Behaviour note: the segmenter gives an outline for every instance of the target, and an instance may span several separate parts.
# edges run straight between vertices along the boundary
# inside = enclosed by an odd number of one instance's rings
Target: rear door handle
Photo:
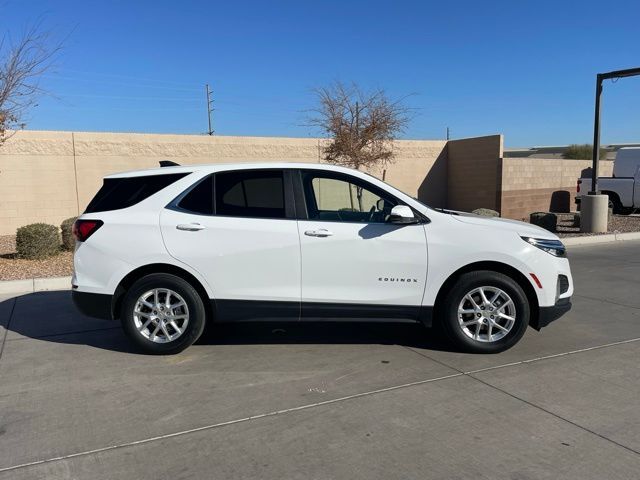
[[[175,227],[179,230],[188,231],[198,231],[202,230],[206,228],[204,225],[197,223],[191,223],[189,224],[180,224]]]
[[[308,236],[319,237],[328,237],[333,235],[334,234],[330,231],[326,229],[320,228],[322,229],[312,230],[308,230],[303,233]]]

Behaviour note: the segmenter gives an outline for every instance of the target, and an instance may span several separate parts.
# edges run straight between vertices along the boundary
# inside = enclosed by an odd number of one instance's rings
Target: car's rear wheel
[[[523,336],[529,323],[530,313],[530,306],[526,295],[518,283],[508,276],[497,272],[489,271],[477,271],[463,274],[453,286],[444,299],[441,320],[444,331],[455,345],[465,351],[476,353],[495,353],[503,351],[515,345]]]
[[[206,313],[201,297],[191,284],[179,277],[169,274],[159,273],[145,276],[134,283],[126,294],[122,306],[121,319],[124,330],[131,340],[145,352],[155,354],[173,354],[181,352],[195,342],[203,332]]]

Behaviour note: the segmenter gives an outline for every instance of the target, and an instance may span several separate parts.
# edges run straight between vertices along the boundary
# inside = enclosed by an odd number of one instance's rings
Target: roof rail
[[[169,160],[161,160],[159,163],[161,168],[162,167],[179,166],[181,165],[177,163]]]

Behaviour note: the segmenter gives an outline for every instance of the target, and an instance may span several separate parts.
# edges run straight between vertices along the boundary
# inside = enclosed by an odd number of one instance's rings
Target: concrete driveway
[[[240,325],[217,328],[181,355],[166,357],[143,356],[133,351],[117,324],[84,318],[74,312],[68,292],[47,292],[0,299],[0,479],[204,478],[347,479],[469,478],[478,479],[639,479],[640,473],[640,241],[572,248],[570,254],[577,288],[572,312],[540,333],[530,329],[522,342],[510,351],[490,356],[460,354],[414,324]]]

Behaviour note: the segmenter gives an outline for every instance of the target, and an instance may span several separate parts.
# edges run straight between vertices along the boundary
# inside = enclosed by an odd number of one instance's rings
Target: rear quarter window
[[[103,185],[85,209],[85,213],[93,213],[105,211],[123,209],[134,205],[142,201],[189,174],[189,173],[181,173],[154,175],[105,179]]]
[[[213,215],[214,211],[213,192],[213,175],[210,175],[194,185],[177,204],[177,208],[191,213],[205,215]]]

